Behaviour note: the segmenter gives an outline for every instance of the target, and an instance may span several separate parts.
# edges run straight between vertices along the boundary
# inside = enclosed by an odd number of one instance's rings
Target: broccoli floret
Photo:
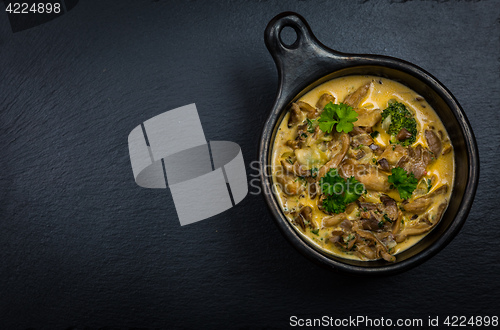
[[[403,103],[393,102],[382,112],[382,125],[385,130],[389,134],[393,137],[392,141],[407,146],[412,144],[416,141],[417,129],[417,125],[412,113],[409,111]],[[397,141],[396,136],[404,127],[412,136],[402,141]]]
[[[322,204],[323,207],[326,212],[338,214],[346,211],[346,205],[357,200],[361,195],[361,194],[364,189],[363,185],[353,177],[345,179],[339,175],[337,169],[330,169],[328,173],[320,179],[320,185],[322,193],[327,197],[323,199]]]
[[[333,194],[335,195],[329,195],[322,201],[322,205],[325,211],[329,213],[333,213],[338,214],[346,211],[346,205],[345,203],[342,195],[338,194]]]

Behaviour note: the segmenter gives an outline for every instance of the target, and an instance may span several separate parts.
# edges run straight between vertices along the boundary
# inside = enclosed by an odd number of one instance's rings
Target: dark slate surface
[[[498,193],[500,74],[500,7],[498,1],[337,1],[299,2],[257,1],[245,2],[109,1],[81,1],[73,10],[55,20],[14,35],[4,12],[0,14],[0,245],[0,329],[43,328],[47,329],[122,328],[238,328],[287,327],[290,315],[305,317],[364,315],[389,318],[458,315],[498,315],[500,222],[497,215]],[[401,275],[386,278],[364,279],[338,275],[311,263],[292,248],[278,232],[261,196],[248,195],[242,203],[222,214],[196,224],[180,228],[169,191],[141,189],[134,183],[128,156],[127,137],[130,130],[144,120],[169,109],[196,102],[208,140],[231,140],[241,145],[249,175],[257,173],[249,165],[257,158],[259,135],[277,88],[277,72],[263,42],[263,29],[272,17],[285,10],[297,11],[307,19],[318,38],[328,46],[345,52],[385,54],[409,60],[435,75],[453,92],[467,113],[478,140],[481,159],[481,178],[475,202],[464,228],[451,244],[426,263]]]

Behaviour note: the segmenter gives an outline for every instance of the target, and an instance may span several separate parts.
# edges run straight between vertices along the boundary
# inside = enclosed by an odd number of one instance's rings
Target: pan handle
[[[332,72],[347,66],[350,58],[348,54],[341,53],[330,49],[325,46],[315,37],[305,19],[297,13],[291,12],[285,12],[278,15],[271,20],[267,26],[265,32],[265,43],[276,64],[280,81],[280,85],[279,90],[282,98],[286,98],[290,95],[282,95],[287,92],[294,93],[294,86],[304,85],[318,79],[328,71]],[[281,39],[280,34],[284,27],[289,27],[293,28],[296,34],[296,41],[290,45],[286,45]]]

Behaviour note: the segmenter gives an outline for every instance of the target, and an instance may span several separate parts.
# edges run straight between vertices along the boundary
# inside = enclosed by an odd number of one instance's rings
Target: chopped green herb
[[[291,158],[287,158],[287,161],[291,164],[293,165],[293,162]]]
[[[335,125],[337,132],[342,132],[348,133],[353,130],[354,126],[352,123],[358,120],[358,114],[349,106],[343,103],[337,104],[330,102],[324,108],[324,110],[318,120],[319,126],[321,130],[327,133],[331,133]]]
[[[304,138],[307,138],[309,136],[305,133],[303,133],[300,135]]]
[[[307,118],[306,120],[307,122],[308,127],[307,130],[309,133],[314,133],[315,129],[314,122],[314,120],[311,120]]]
[[[427,179],[426,181],[427,185],[427,192],[429,192],[431,190],[432,186],[432,181],[431,179]]]
[[[418,181],[412,172],[408,175],[407,171],[400,167],[392,168],[392,174],[388,178],[388,182],[391,183],[391,189],[395,188],[398,190],[400,197],[405,200],[410,198],[414,190],[416,189]]]
[[[370,136],[374,139],[378,137],[380,133],[379,132],[375,130],[375,132],[374,130],[371,134],[370,132]]]
[[[319,229],[318,229],[311,230],[312,233],[316,235],[318,235]]]
[[[351,233],[351,234],[348,235],[344,240],[345,243],[349,243],[348,242],[355,238],[355,235]]]

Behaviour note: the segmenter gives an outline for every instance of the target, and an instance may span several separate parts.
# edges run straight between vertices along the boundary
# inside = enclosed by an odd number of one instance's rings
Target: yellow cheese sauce
[[[419,95],[404,85],[388,79],[374,76],[347,76],[328,81],[318,86],[300,98],[297,102],[302,101],[314,107],[323,94],[327,93],[334,97],[336,105],[364,85],[370,82],[370,87],[356,107],[370,111],[376,109],[385,110],[391,102],[397,101],[404,104],[413,115],[417,123],[416,141],[410,146],[414,148],[420,144],[427,151],[429,147],[424,131],[429,130],[439,133],[442,144],[443,153],[433,158],[426,167],[426,173],[419,181],[416,189],[409,200],[404,202],[395,188],[383,193],[395,200],[400,211],[398,232],[410,233],[410,228],[422,226],[422,213],[418,216],[404,210],[406,203],[433,193],[438,188],[444,185],[449,187],[445,193],[437,193],[432,198],[432,204],[425,210],[425,215],[433,227],[441,219],[436,219],[439,207],[448,202],[453,188],[454,168],[454,152],[446,130],[438,116],[429,104]],[[290,110],[280,124],[274,140],[272,155],[272,169],[275,194],[284,213],[298,233],[310,244],[328,254],[356,260],[367,260],[381,258],[370,258],[355,249],[349,250],[331,242],[332,232],[341,230],[340,224],[330,227],[323,227],[323,219],[333,216],[320,209],[319,204],[321,192],[313,198],[305,191],[292,195],[285,192],[276,175],[283,171],[282,161],[292,157],[300,158],[304,152],[291,147],[286,141],[297,140],[297,125],[289,127]],[[433,229],[422,234],[410,235],[398,243],[392,243],[388,250],[391,255],[396,255],[415,244]],[[373,142],[382,149],[395,147],[394,141],[390,142],[391,137],[384,131],[381,120],[371,129],[378,132],[378,136],[373,137]],[[312,209],[311,222],[305,229],[298,225],[296,220],[298,212],[307,205]],[[367,189],[361,198],[363,202],[380,203],[381,192]],[[359,203],[354,207],[348,208],[347,220],[357,220],[361,211]],[[322,152],[317,152],[323,156],[313,155],[316,162],[314,166],[321,167],[327,160]],[[376,165],[381,155],[370,154],[367,148],[370,157],[369,161]],[[345,161],[354,150],[351,143],[350,152],[343,157]],[[327,154],[333,155],[339,150],[327,151]],[[302,176],[296,179],[308,185]],[[340,136],[332,133],[334,139]],[[302,124],[307,123],[304,117]]]

